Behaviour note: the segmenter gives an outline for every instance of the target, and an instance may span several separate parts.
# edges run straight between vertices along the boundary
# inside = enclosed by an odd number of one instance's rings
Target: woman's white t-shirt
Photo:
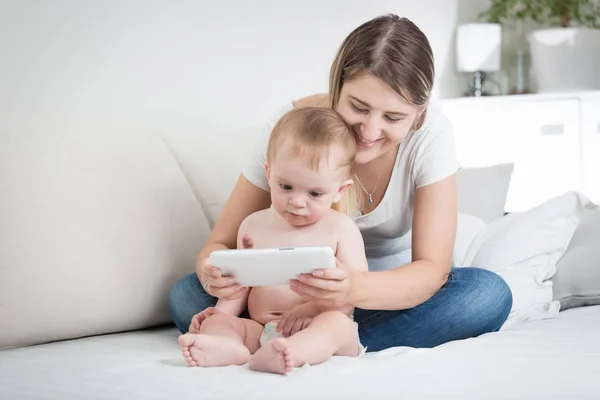
[[[429,106],[423,126],[419,130],[411,132],[400,145],[389,184],[381,202],[371,213],[354,218],[363,236],[366,252],[371,270],[391,269],[411,262],[411,237],[415,190],[443,179],[457,172],[460,167],[457,158],[453,132],[449,120],[436,108]],[[251,182],[265,191],[269,191],[264,167],[268,140],[272,129],[282,115],[293,108],[293,104],[289,103],[284,107],[267,123],[262,140],[250,160],[242,170],[243,175]]]

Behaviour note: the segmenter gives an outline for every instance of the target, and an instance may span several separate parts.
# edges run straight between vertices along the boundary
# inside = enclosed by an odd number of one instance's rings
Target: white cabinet
[[[453,123],[459,161],[463,167],[488,166],[503,163],[514,163],[514,170],[507,198],[506,211],[521,211],[529,209],[551,198],[569,191],[581,191],[595,201],[600,200],[600,92],[585,100],[577,94],[511,96],[476,98],[446,99],[442,103],[442,110]]]
[[[581,134],[582,136],[582,164],[583,192],[595,202],[600,205],[600,96],[593,98],[582,98],[581,104],[582,126]]]
[[[568,191],[582,191],[581,174],[579,101],[573,99],[552,101],[528,102],[519,105],[519,120],[514,122],[518,125],[515,130],[519,136],[515,141],[517,157],[506,203],[506,211],[516,211],[528,209],[542,203],[551,198],[562,194]]]

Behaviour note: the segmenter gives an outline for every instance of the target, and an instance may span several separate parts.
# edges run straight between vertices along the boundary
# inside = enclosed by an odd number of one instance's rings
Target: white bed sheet
[[[49,344],[0,352],[0,400],[57,399],[241,399],[299,398],[314,399],[419,399],[428,398],[493,399],[525,398],[548,399],[592,399],[600,396],[600,306],[567,310],[554,319],[529,323],[510,330],[446,344],[433,349],[394,348],[355,359],[336,357],[324,364],[297,369],[289,377],[251,372],[247,367],[193,368],[185,366],[176,343],[177,331],[171,328],[102,336]]]

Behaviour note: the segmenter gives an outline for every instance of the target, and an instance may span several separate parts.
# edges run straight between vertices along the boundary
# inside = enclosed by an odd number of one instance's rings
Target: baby
[[[242,242],[252,240],[254,247],[269,248],[297,246],[330,246],[341,263],[365,272],[368,268],[361,234],[354,222],[347,214],[338,210],[345,207],[347,212],[358,208],[353,206],[350,174],[356,151],[356,147],[353,131],[333,110],[322,108],[299,108],[288,112],[278,121],[272,132],[267,149],[266,174],[269,183],[272,207],[250,215],[241,224],[238,236],[238,248],[242,248]],[[187,363],[191,366],[217,366],[249,364],[251,370],[285,374],[305,364],[320,364],[334,355],[355,357],[364,351],[359,341],[357,325],[352,319],[353,307],[348,305],[335,309],[327,309],[298,295],[287,286],[252,287],[238,300],[218,301],[216,305],[194,316],[188,333],[180,336],[178,340]],[[237,318],[247,306],[250,319]]]

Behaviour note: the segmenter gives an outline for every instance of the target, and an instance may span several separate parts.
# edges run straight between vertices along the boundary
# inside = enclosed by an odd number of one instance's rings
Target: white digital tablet
[[[213,251],[210,255],[211,264],[224,274],[236,277],[236,281],[244,286],[265,286],[288,285],[290,279],[296,279],[300,274],[311,273],[317,269],[336,268],[335,257],[332,248],[325,246],[303,247],[246,249],[222,250]]]

